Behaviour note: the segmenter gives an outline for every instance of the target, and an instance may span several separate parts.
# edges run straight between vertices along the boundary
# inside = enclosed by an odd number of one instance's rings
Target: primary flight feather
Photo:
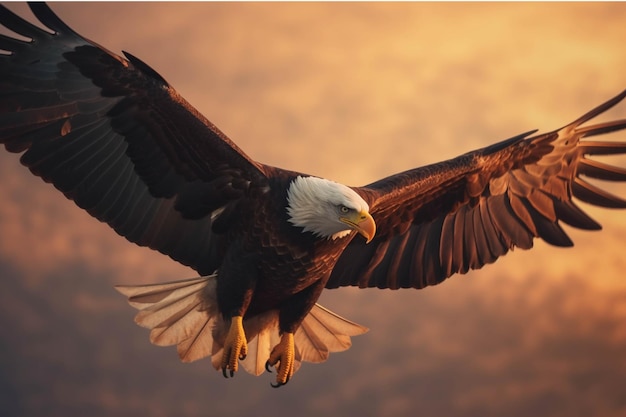
[[[421,288],[493,262],[515,247],[530,249],[535,237],[557,246],[573,245],[560,223],[587,230],[600,229],[600,225],[574,204],[574,198],[603,207],[626,208],[626,201],[591,184],[584,177],[626,182],[626,170],[587,158],[592,155],[626,154],[626,142],[603,141],[596,136],[626,128],[626,119],[589,125],[586,123],[626,98],[626,91],[560,129],[542,135],[529,132],[441,163],[396,174],[362,187],[349,187],[332,181],[274,167],[252,160],[215,126],[190,105],[152,68],[128,52],[120,57],[74,32],[42,2],[29,5],[37,18],[49,31],[40,29],[1,5],[0,24],[28,40],[0,34],[0,105],[0,140],[9,152],[22,153],[21,163],[133,243],[155,249],[196,270],[201,277],[161,284],[117,287],[139,311],[135,321],[150,330],[150,342],[159,345],[176,345],[181,359],[187,362],[210,356],[213,364],[225,376],[233,376],[240,364],[254,375],[276,366],[276,387],[287,383],[302,361],[322,362],[333,352],[350,348],[350,338],[368,330],[316,304],[323,289],[347,286],[390,288]]]

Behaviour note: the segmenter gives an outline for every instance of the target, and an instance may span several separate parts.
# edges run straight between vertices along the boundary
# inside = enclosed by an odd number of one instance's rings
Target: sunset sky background
[[[132,323],[134,312],[111,286],[121,283],[151,283],[195,276],[194,272],[161,255],[128,243],[19,165],[18,155],[0,152],[0,324],[0,416],[276,416],[280,415],[395,416],[624,416],[626,412],[626,213],[580,205],[605,227],[602,232],[590,233],[566,229],[577,246],[561,250],[538,241],[532,251],[515,251],[492,265],[422,291],[327,290],[320,303],[372,330],[356,338],[350,351],[333,355],[325,364],[305,364],[286,387],[274,391],[270,374],[256,378],[243,373],[227,381],[205,361],[182,365],[174,349],[150,346],[147,331]],[[187,3],[59,3],[51,7],[76,31],[117,53],[125,49],[150,64],[185,97],[255,160],[328,178],[351,185],[362,185],[399,171],[447,159],[534,128],[544,131],[558,128],[626,88],[626,4],[450,3],[353,4]],[[607,189],[626,198],[626,184],[602,184]],[[625,104],[610,113],[611,118],[626,118]],[[9,4],[10,8],[30,17],[24,5]],[[610,162],[626,167],[626,157],[615,157]],[[626,140],[626,132],[612,137]]]

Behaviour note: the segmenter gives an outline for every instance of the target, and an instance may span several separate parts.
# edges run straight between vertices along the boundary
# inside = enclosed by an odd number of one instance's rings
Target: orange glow
[[[623,391],[626,384],[626,260],[624,256],[626,213],[583,206],[606,230],[594,233],[567,230],[577,247],[565,250],[537,242],[533,251],[515,251],[495,264],[422,291],[333,290],[323,295],[322,303],[338,313],[370,328],[369,334],[352,339],[355,346],[324,364],[303,366],[289,385],[277,393],[269,388],[270,376],[255,378],[242,375],[225,382],[208,363],[179,364],[175,351],[149,346],[146,333],[132,325],[133,312],[110,286],[115,283],[148,283],[195,276],[194,272],[149,249],[135,247],[70,203],[60,193],[19,166],[18,156],[0,152],[0,266],[7,288],[0,296],[0,324],[7,330],[1,340],[8,352],[4,383],[17,392],[13,414],[72,414],[76,410],[105,410],[110,414],[189,415],[241,415],[261,412],[268,415],[405,415],[621,415],[624,411]],[[115,52],[127,50],[152,66],[184,96],[253,158],[265,163],[321,176],[352,185],[363,185],[392,173],[446,159],[534,128],[544,131],[560,127],[626,87],[625,3],[495,3],[286,3],[58,3],[51,7],[76,31]],[[626,118],[625,104],[610,113],[614,118]],[[626,185],[609,185],[612,191],[625,197]],[[23,5],[8,5],[24,14]],[[626,167],[626,157],[613,163]]]

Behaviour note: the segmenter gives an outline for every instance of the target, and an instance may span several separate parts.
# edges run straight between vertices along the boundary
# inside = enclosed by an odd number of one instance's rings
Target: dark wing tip
[[[126,51],[122,51],[128,60],[139,70],[144,74],[157,81],[165,85],[169,85],[167,81],[155,70],[143,61],[130,53]]]
[[[574,126],[576,127],[580,125],[605,112],[616,105],[623,100],[626,96],[626,89],[619,94],[586,113],[582,116],[570,124],[570,126]]]
[[[486,147],[482,149],[482,155],[489,155],[495,153],[512,145],[523,140],[529,136],[537,132],[539,129],[535,129],[515,136],[511,138],[507,139]]]
[[[0,24],[15,33],[30,39],[36,39],[51,35],[50,33],[45,31],[29,22],[18,15],[5,6],[0,3]]]
[[[74,31],[59,18],[45,2],[29,2],[28,5],[31,10],[40,22],[57,34],[69,34],[78,35]]]

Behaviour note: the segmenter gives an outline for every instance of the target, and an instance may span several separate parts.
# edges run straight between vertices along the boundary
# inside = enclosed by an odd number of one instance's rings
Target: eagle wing
[[[572,246],[572,242],[560,226],[561,222],[580,229],[596,230],[602,227],[574,204],[573,197],[598,206],[614,208],[626,208],[626,201],[608,193],[586,181],[582,176],[612,181],[626,181],[626,170],[586,158],[591,155],[626,154],[626,142],[586,141],[582,139],[626,128],[626,119],[583,127],[584,123],[607,110],[626,97],[626,91],[589,112],[564,128],[548,133],[530,137],[534,132],[530,132],[444,162],[400,173],[356,190],[370,202],[372,216],[377,222],[378,236],[367,245],[363,239],[353,239],[339,259],[326,287],[350,286],[388,288],[419,288],[437,284],[456,273],[465,273],[491,263],[515,247],[530,249],[536,236],[555,246]]]
[[[267,167],[253,161],[221,132],[182,98],[159,74],[137,58],[127,53],[121,57],[78,35],[58,18],[46,4],[29,4],[35,15],[51,32],[36,27],[0,5],[0,24],[30,41],[0,34],[0,70],[0,140],[10,152],[23,153],[21,160],[34,174],[53,184],[69,198],[132,242],[155,249],[204,274],[213,272],[218,262],[215,252],[218,236],[212,232],[220,221],[227,221],[230,207],[253,187],[265,187]]]

